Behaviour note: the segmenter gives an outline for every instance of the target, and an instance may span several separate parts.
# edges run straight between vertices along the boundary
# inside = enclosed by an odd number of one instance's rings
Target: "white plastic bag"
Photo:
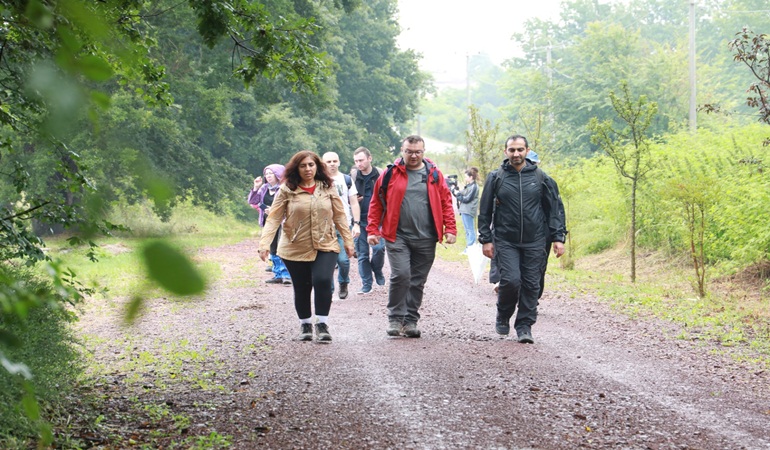
[[[479,284],[483,274],[486,269],[487,265],[491,260],[482,254],[482,245],[477,242],[466,248],[466,252],[473,275],[475,284]]]

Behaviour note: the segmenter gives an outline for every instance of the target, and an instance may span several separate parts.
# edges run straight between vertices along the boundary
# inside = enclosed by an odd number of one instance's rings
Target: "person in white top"
[[[357,191],[350,176],[339,172],[339,168],[340,162],[338,154],[333,152],[328,152],[323,154],[322,159],[327,168],[327,171],[333,180],[339,195],[343,202],[348,219],[348,223],[352,223],[351,229],[354,239],[360,235],[360,226],[358,221],[353,221],[354,216],[356,218],[360,216],[360,207],[357,200]],[[338,295],[340,299],[344,299],[348,297],[348,292],[350,264],[349,258],[345,252],[340,252],[338,257],[337,264],[339,268],[338,275],[339,291]],[[341,246],[342,244],[342,238],[338,231],[337,236]]]

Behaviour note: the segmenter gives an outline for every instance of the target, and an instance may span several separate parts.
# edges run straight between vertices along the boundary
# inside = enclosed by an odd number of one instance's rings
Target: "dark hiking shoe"
[[[283,278],[281,282],[282,282],[283,285],[291,285],[292,283],[291,279],[289,278]]]
[[[381,271],[380,273],[376,273],[374,274],[375,276],[376,284],[380,286],[384,286],[386,283],[386,281],[383,273]]]
[[[389,323],[388,327],[386,331],[389,336],[398,336],[401,334],[402,328],[403,328],[401,323],[397,321],[389,321]]]
[[[417,328],[416,323],[406,323],[403,328],[403,332],[404,336],[411,338],[418,338],[422,335],[421,334],[420,330]]]
[[[264,281],[268,284],[280,284],[284,281],[283,280],[282,278],[274,278]]]
[[[529,329],[525,329],[523,330],[517,331],[518,339],[518,343],[533,344],[534,340],[530,330]]]
[[[303,323],[302,325],[301,323],[301,329],[297,339],[301,341],[311,341],[313,337],[313,331],[312,324],[307,323]]]
[[[348,296],[348,283],[340,283],[339,288],[339,299],[346,299]]]
[[[316,337],[316,341],[323,341],[327,342],[333,340],[328,330],[328,327],[326,323],[318,323],[315,325]]]
[[[510,332],[510,328],[509,319],[505,318],[498,313],[496,320],[495,329],[498,334],[503,335],[508,335]]]

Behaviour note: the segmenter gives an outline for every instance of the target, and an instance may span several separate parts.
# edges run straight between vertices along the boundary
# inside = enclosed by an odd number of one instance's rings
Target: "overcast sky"
[[[399,10],[399,22],[403,31],[398,41],[402,49],[411,48],[423,54],[422,69],[433,73],[439,87],[447,85],[464,85],[466,54],[486,53],[498,64],[518,53],[510,37],[526,19],[534,17],[549,19],[558,18],[560,0],[518,0],[514,1],[488,0],[398,0]]]

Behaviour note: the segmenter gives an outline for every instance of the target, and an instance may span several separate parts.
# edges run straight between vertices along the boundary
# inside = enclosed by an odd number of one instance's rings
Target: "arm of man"
[[[492,232],[491,227],[493,218],[494,206],[494,180],[497,176],[497,172],[492,172],[487,176],[479,205],[480,207],[477,222],[479,237],[479,242],[483,244],[492,242]]]
[[[358,199],[358,193],[355,184],[352,184],[349,193],[349,202],[353,219],[353,223],[352,232],[354,238],[357,238],[360,234],[360,207]]]
[[[451,193],[444,180],[440,176],[439,183],[439,192],[441,196],[442,218],[444,229],[445,241],[449,244],[454,244],[456,241],[457,229],[452,197]]]
[[[546,189],[546,195],[544,200],[548,203],[544,206],[548,212],[548,230],[550,234],[550,238],[553,243],[553,250],[557,258],[563,255],[565,250],[564,245],[566,234],[566,224],[565,219],[564,206],[560,196],[557,183],[550,177],[546,175],[544,182]]]

